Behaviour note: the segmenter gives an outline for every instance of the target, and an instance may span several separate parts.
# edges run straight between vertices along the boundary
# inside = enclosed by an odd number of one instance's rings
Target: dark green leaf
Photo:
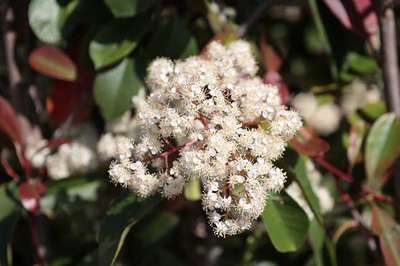
[[[42,212],[50,216],[53,215],[54,209],[57,204],[57,197],[62,196],[60,195],[67,197],[71,201],[78,199],[88,201],[95,201],[97,197],[97,192],[101,184],[100,180],[89,180],[85,178],[68,178],[70,179],[61,180],[51,183],[48,187],[47,193],[41,197],[40,201],[41,207]],[[65,200],[65,198],[62,199]]]
[[[178,218],[175,214],[166,212],[161,212],[151,219],[151,220],[138,234],[138,238],[142,240],[140,241],[149,245],[153,244],[157,242],[166,235],[176,226],[178,222]]]
[[[15,183],[0,185],[0,266],[5,266],[9,265],[8,248],[13,235],[15,225],[19,218],[21,213],[20,203],[18,201],[15,197],[17,189]]]
[[[140,0],[105,0],[106,5],[107,5],[115,17],[131,17],[136,15],[137,14],[147,10],[156,4],[159,0],[144,0],[146,1]]]
[[[295,251],[302,246],[307,236],[309,223],[307,215],[297,203],[285,193],[280,194],[282,195],[272,195],[270,199],[267,202],[262,217],[268,234],[275,248],[281,252],[288,252]]]
[[[132,59],[125,59],[120,63],[111,69],[96,76],[94,84],[95,101],[99,105],[103,115],[106,120],[111,120],[121,115],[131,107],[131,98],[138,92],[142,85],[142,83],[136,75],[135,65]]]
[[[133,20],[123,19],[114,21],[110,24],[101,29],[90,43],[89,48],[89,52],[96,68],[97,69],[114,63],[123,58],[133,51],[137,46],[142,37],[148,28],[148,20],[142,17],[140,17]]]
[[[309,181],[309,180],[306,169],[306,162],[307,158],[303,156],[300,156],[297,161],[295,166],[292,170],[292,172],[296,181],[299,185],[307,202],[315,216],[317,220],[320,224],[323,224],[323,220],[318,199],[315,194]]]
[[[103,220],[100,227],[99,242],[99,253],[98,253],[100,265],[113,265],[115,262],[122,247],[127,235],[132,227],[142,218],[152,210],[159,202],[159,198],[151,198],[143,200],[139,199],[133,195],[124,198],[113,204],[107,213],[107,215]]]
[[[162,56],[169,57],[174,59],[181,58],[196,54],[198,49],[197,47],[197,43],[195,39],[187,27],[184,20],[180,18],[175,16],[176,17],[170,17],[162,21],[153,35],[151,40],[149,46],[145,48],[146,56],[147,58],[152,59],[158,56]]]
[[[41,41],[49,43],[59,43],[62,39],[62,30],[65,22],[70,15],[71,15],[78,3],[78,0],[71,1],[65,6],[60,5],[57,0],[32,0],[29,5],[28,16],[30,25],[32,29],[35,34]]]
[[[368,135],[366,143],[365,165],[368,179],[368,184],[371,188],[379,190],[383,186],[386,181],[386,172],[400,154],[400,122],[394,113],[388,113],[381,116],[373,125]]]

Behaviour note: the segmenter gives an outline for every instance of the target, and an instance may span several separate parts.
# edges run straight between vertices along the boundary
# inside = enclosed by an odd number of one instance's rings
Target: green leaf
[[[314,261],[317,266],[323,266],[324,264],[323,256],[323,252],[325,240],[325,234],[324,230],[321,226],[316,219],[313,219],[310,224],[309,233],[309,237],[312,249],[313,249],[314,255]]]
[[[300,187],[307,202],[315,216],[317,220],[320,224],[323,224],[323,217],[320,208],[319,201],[315,194],[309,181],[309,180],[306,168],[306,162],[307,158],[303,156],[300,156],[297,161],[294,168],[289,173],[289,174],[293,174],[293,176]]]
[[[381,116],[373,125],[368,135],[366,143],[365,165],[368,179],[368,186],[373,189],[380,190],[386,181],[386,177],[385,175],[387,170],[394,162],[400,154],[400,122],[394,113],[388,113]]]
[[[145,48],[146,58],[152,59],[159,56],[163,56],[175,59],[180,58],[187,57],[196,54],[198,50],[197,43],[194,37],[187,27],[184,20],[176,16],[172,17],[169,17],[161,21],[160,25],[158,25],[157,30],[153,35],[149,43],[148,47]]]
[[[19,201],[15,197],[17,189],[15,183],[11,183],[0,186],[0,245],[0,266],[5,266],[9,265],[10,257],[8,256],[9,252],[8,251],[9,245],[12,239],[14,228],[21,214],[21,210]]]
[[[139,13],[143,12],[147,10],[156,4],[159,0],[144,0],[146,1],[140,0],[105,0],[105,3],[109,8],[115,17],[132,17]]]
[[[308,217],[301,207],[291,198],[285,193],[280,194],[282,195],[272,195],[266,204],[262,217],[264,223],[268,234],[275,248],[281,252],[288,252],[295,251],[302,246],[307,236],[309,224]]]
[[[31,0],[29,6],[28,13],[28,17],[30,25],[32,29],[35,34],[42,42],[51,43],[59,43],[62,39],[62,30],[67,18],[71,15],[78,3],[76,0],[70,1],[67,5],[63,6],[60,5],[57,0]]]
[[[48,187],[47,191],[45,195],[41,197],[40,202],[42,212],[50,216],[54,214],[54,210],[57,204],[57,198],[61,195],[64,201],[66,196],[69,201],[77,200],[76,199],[88,201],[93,202],[97,199],[97,192],[101,185],[100,180],[89,180],[85,178],[71,178],[52,182]]]
[[[98,253],[100,265],[113,265],[116,261],[117,257],[121,250],[124,242],[130,230],[137,222],[151,211],[159,202],[159,198],[139,199],[133,195],[130,195],[114,203],[107,213],[106,217],[102,221],[100,226],[99,241],[99,249]]]
[[[372,203],[372,230],[379,236],[380,246],[386,265],[391,266],[400,266],[400,225],[383,209]]]
[[[376,120],[377,119],[387,111],[386,108],[384,101],[379,101],[375,102],[369,103],[362,107],[361,112],[368,118],[372,120]]]
[[[191,179],[186,185],[184,191],[185,198],[191,201],[196,201],[200,199],[201,197],[201,193],[200,180],[198,179]]]
[[[129,54],[135,49],[148,28],[148,21],[143,17],[132,20],[124,19],[116,20],[106,26],[99,31],[89,45],[89,54],[94,63],[96,69],[98,69],[116,62]]]
[[[174,228],[175,228],[177,224],[179,219],[175,214],[167,212],[161,212],[151,219],[151,220],[143,229],[138,232],[138,237],[142,243],[149,245],[153,244],[157,242],[170,232]]]
[[[104,118],[108,121],[117,118],[130,108],[132,95],[133,96],[138,93],[139,89],[143,86],[142,83],[136,74],[134,62],[130,59],[124,59],[122,62],[113,68],[96,76],[94,83],[94,95],[96,103],[99,105]]]

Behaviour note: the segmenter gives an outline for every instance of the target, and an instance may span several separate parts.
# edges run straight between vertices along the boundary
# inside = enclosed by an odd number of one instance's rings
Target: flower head
[[[268,193],[280,191],[284,185],[286,176],[282,170],[273,166],[273,162],[283,154],[287,142],[303,124],[297,112],[287,110],[280,102],[278,89],[271,85],[265,84],[255,75],[258,69],[249,45],[246,41],[239,40],[226,47],[217,42],[210,43],[206,48],[204,54],[173,62],[165,58],[159,58],[153,61],[148,69],[147,83],[151,90],[151,94],[137,105],[137,121],[143,132],[140,139],[132,146],[125,142],[125,149],[119,145],[120,154],[111,165],[109,173],[113,181],[130,188],[144,198],[158,191],[166,198],[172,198],[181,193],[186,183],[193,178],[200,179],[203,188],[202,205],[216,234],[220,236],[233,235],[249,228],[251,224],[262,213]],[[117,150],[113,148],[110,154]]]

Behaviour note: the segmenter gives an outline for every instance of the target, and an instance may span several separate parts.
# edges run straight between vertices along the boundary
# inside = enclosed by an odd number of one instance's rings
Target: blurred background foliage
[[[392,166],[400,152],[400,123],[384,100],[385,91],[381,58],[377,1],[257,0],[101,0],[2,0],[0,4],[2,24],[0,63],[0,144],[1,151],[0,186],[0,265],[255,265],[400,265],[400,228],[398,224],[399,186],[392,177],[396,171]],[[45,139],[44,146],[35,149],[34,154],[48,148],[53,154],[64,145],[79,137],[68,134],[71,128],[90,123],[98,136],[108,131],[107,126],[127,113],[135,113],[131,100],[144,86],[147,65],[156,57],[184,58],[199,53],[211,39],[227,43],[237,38],[244,38],[251,43],[261,66],[259,73],[265,81],[279,86],[283,102],[294,105],[305,118],[306,126],[292,143],[280,165],[287,170],[289,180],[286,185],[296,184],[296,188],[274,196],[267,205],[263,216],[251,230],[234,237],[216,238],[210,230],[201,209],[199,183],[193,182],[185,190],[185,195],[172,201],[162,201],[157,198],[142,200],[110,183],[107,174],[108,161],[101,161],[89,169],[68,174],[67,178],[54,178],[45,166],[37,167],[26,151],[33,145]],[[298,95],[306,95],[305,101],[295,100]]]

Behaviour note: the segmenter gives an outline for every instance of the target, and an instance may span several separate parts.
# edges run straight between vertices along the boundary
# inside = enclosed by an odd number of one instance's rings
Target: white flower
[[[311,187],[318,199],[318,202],[321,208],[322,213],[328,212],[332,210],[334,206],[334,200],[327,188],[322,185],[321,181],[321,174],[315,167],[315,166],[311,160],[306,160],[306,168],[307,176],[311,185]],[[311,220],[314,216],[307,202],[304,197],[300,187],[297,183],[293,182],[286,188],[286,192],[301,206],[306,213]]]
[[[283,188],[286,176],[279,168],[273,167],[273,162],[283,154],[287,142],[303,124],[297,112],[287,110],[280,102],[278,89],[274,86],[264,84],[260,78],[255,77],[257,66],[248,43],[240,40],[232,43],[226,48],[218,42],[212,42],[206,47],[204,55],[191,57],[185,60],[173,61],[163,58],[156,59],[148,68],[147,82],[152,92],[147,98],[136,101],[137,121],[141,133],[133,148],[127,144],[122,145],[126,149],[120,149],[116,161],[111,164],[110,176],[113,181],[131,189],[141,196],[148,196],[158,191],[163,197],[172,198],[183,192],[185,183],[194,178],[200,179],[203,188],[202,197],[202,205],[216,234],[220,236],[233,235],[249,228],[254,220],[262,213],[269,191],[277,192]],[[111,154],[114,148],[106,152]]]
[[[336,105],[332,103],[327,103],[329,104],[325,104],[318,107],[315,113],[312,117],[310,121],[310,123],[317,132],[323,135],[328,135],[332,133],[338,129],[341,118],[341,112],[340,108]]]

